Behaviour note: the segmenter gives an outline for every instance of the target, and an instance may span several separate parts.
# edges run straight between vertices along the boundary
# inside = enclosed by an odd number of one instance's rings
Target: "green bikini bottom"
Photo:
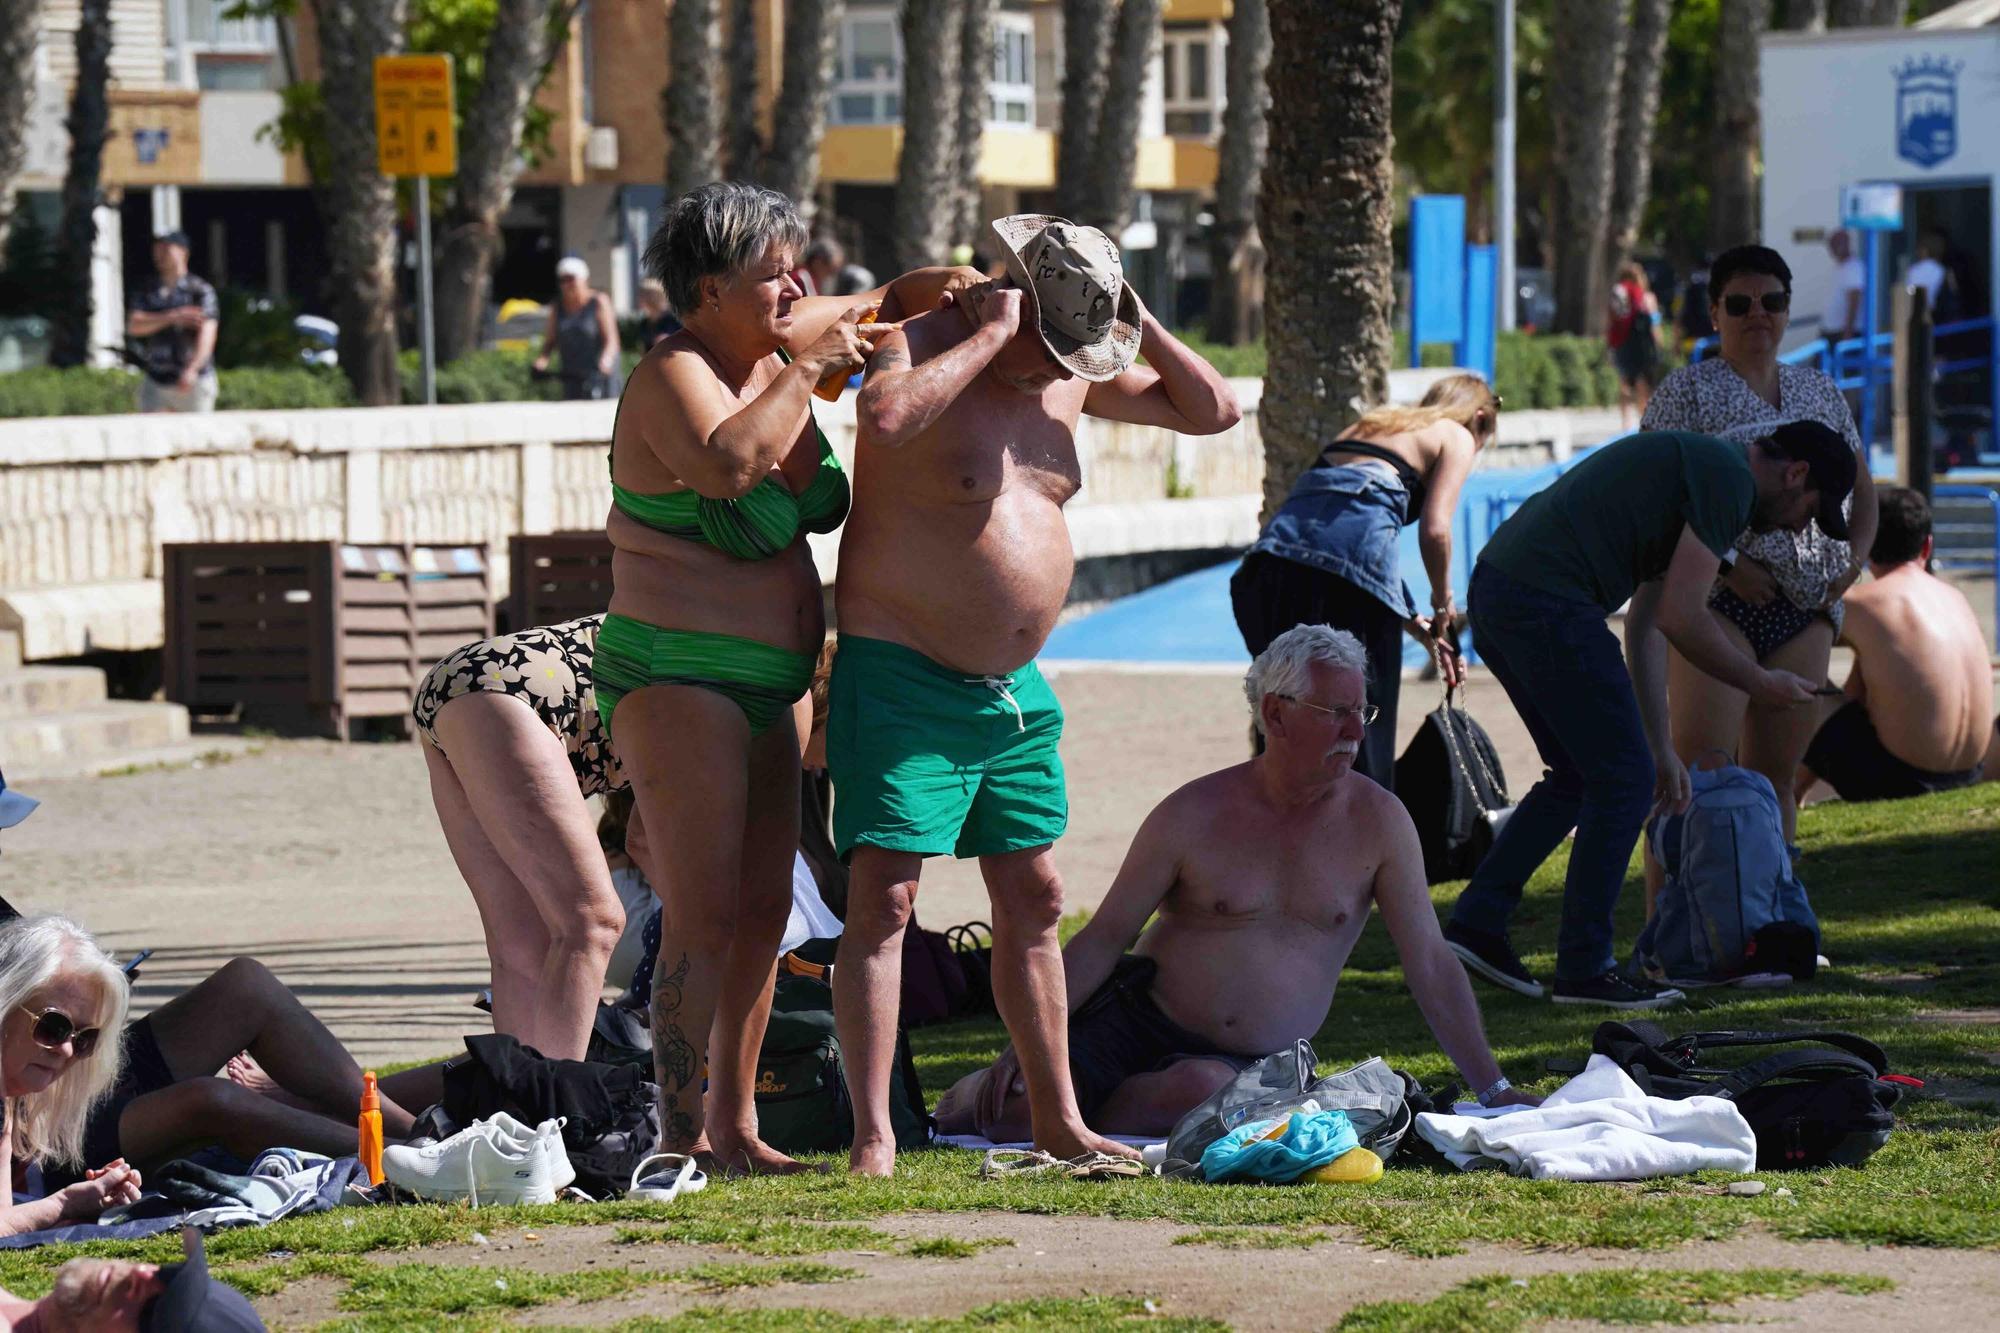
[[[760,641],[722,634],[661,628],[628,617],[608,614],[598,635],[592,667],[598,708],[609,735],[615,706],[625,694],[649,685],[676,684],[711,690],[735,702],[747,718],[753,734],[761,733],[784,715],[809,688],[816,659],[812,655],[786,650]]]

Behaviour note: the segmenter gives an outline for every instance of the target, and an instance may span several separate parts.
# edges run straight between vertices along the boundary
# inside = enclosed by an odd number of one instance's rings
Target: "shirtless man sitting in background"
[[[1351,768],[1373,708],[1366,703],[1365,652],[1353,634],[1306,624],[1277,637],[1252,665],[1244,685],[1266,750],[1246,763],[1197,779],[1168,797],[1145,820],[1104,903],[1062,952],[1071,1006],[1069,1059],[1080,1106],[1090,1127],[1105,1133],[1160,1135],[1247,1065],[1313,1035],[1325,1021],[1344,965],[1376,904],[1397,947],[1407,985],[1443,1049],[1485,1105],[1535,1100],[1511,1089],[1490,1052],[1465,970],[1445,943],[1430,900],[1417,833],[1400,800]],[[1012,1142],[1025,1127],[1018,1068],[1010,1050],[992,1068],[967,1076],[938,1100],[940,1129]]]
[[[1069,1084],[1062,957],[1056,933],[1063,899],[1050,848],[1066,827],[1067,805],[1058,747],[1063,712],[1033,662],[1064,604],[1075,562],[1061,508],[1082,484],[1074,433],[1082,413],[1200,436],[1228,429],[1241,415],[1226,381],[1158,324],[1123,280],[1116,248],[1100,231],[1037,214],[996,221],[1011,276],[1008,285],[969,288],[960,305],[881,336],[857,406],[858,438],[853,511],[844,529],[836,594],[841,642],[832,675],[828,748],[837,850],[852,855],[848,914],[836,965],[835,1016],[857,1121],[850,1166],[858,1173],[889,1174],[895,1162],[888,1093],[898,1011],[902,941],[926,855],[978,856],[994,909],[993,990],[1022,1062],[1037,1146],[1067,1158],[1089,1151],[1130,1152],[1087,1130]]]
[[[1845,684],[1846,699],[1824,721],[1806,753],[1796,789],[1803,796],[1816,779],[1826,781],[1846,801],[1894,799],[1967,786],[1980,780],[1982,761],[1993,738],[1994,694],[1989,649],[1974,611],[1961,591],[1928,572],[1933,548],[1931,508],[1920,494],[1907,488],[1882,488],[1879,492],[1880,521],[1870,556],[1871,580],[1849,590],[1842,640],[1855,650],[1855,664]]]

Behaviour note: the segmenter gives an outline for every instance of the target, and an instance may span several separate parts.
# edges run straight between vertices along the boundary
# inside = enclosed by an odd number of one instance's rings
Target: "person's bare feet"
[[[785,1175],[816,1172],[823,1172],[825,1168],[802,1163],[765,1143],[753,1133],[739,1134],[710,1130],[705,1155],[714,1164],[712,1168],[705,1163],[703,1169],[727,1178],[749,1175]]]
[[[318,1112],[324,1114],[323,1110],[307,1100],[291,1093],[275,1081],[247,1051],[239,1053],[226,1062],[222,1074],[228,1080],[279,1103],[293,1108]]]
[[[889,1177],[894,1175],[896,1148],[893,1139],[883,1140],[865,1140],[857,1139],[850,1153],[850,1173],[858,1176]]]
[[[1142,1155],[1137,1148],[1110,1139],[1079,1125],[1061,1127],[1058,1131],[1045,1136],[1037,1134],[1034,1146],[1066,1161],[1093,1152],[1116,1157],[1139,1159]]]
[[[981,1070],[962,1078],[940,1095],[932,1111],[940,1133],[951,1134],[977,1133],[977,1114],[981,1096],[990,1070]]]

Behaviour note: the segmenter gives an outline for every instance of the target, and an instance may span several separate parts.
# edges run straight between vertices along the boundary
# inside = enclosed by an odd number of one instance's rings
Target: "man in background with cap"
[[[1548,770],[1512,813],[1455,906],[1444,938],[1469,971],[1533,999],[1546,993],[1515,954],[1506,930],[1527,881],[1574,827],[1576,834],[1567,872],[1553,989],[1555,1002],[1630,1010],[1660,1008],[1684,999],[1682,992],[1620,974],[1613,949],[1613,915],[1634,845],[1650,809],[1686,807],[1691,783],[1669,737],[1665,660],[1668,641],[1694,665],[1772,709],[1809,705],[1819,683],[1762,667],[1728,638],[1705,603],[1725,552],[1744,529],[1803,531],[1815,518],[1827,535],[1846,538],[1845,506],[1857,472],[1855,452],[1827,426],[1800,420],[1748,444],[1683,432],[1644,432],[1595,449],[1501,525],[1479,555],[1470,585],[1469,618],[1480,654],[1522,717]],[[1605,620],[1628,602],[1624,659]]]
[[[1037,1146],[1067,1158],[1090,1152],[1131,1153],[1085,1128],[1068,1074],[1064,972],[1057,936],[1063,894],[1050,852],[1068,817],[1058,744],[1063,712],[1033,662],[1064,603],[1075,563],[1061,507],[1081,485],[1074,432],[1083,413],[1201,436],[1226,430],[1240,418],[1234,395],[1218,373],[1158,325],[1123,279],[1117,249],[1102,232],[1042,214],[996,221],[1010,278],[968,290],[962,301],[881,336],[859,399],[854,508],[843,533],[837,591],[840,646],[833,669],[828,743],[838,851],[852,857],[849,908],[837,963],[836,1018],[857,1121],[851,1166],[859,1174],[889,1174],[895,1158],[888,1099],[900,991],[901,943],[926,855],[978,856],[994,909],[992,986],[1026,1082]]]
[[[139,292],[128,317],[127,332],[142,343],[142,371],[138,406],[141,412],[206,412],[215,410],[218,388],[213,359],[219,328],[219,306],[214,287],[188,270],[188,237],[175,230],[158,237],[151,248],[158,278]]]
[[[185,1263],[160,1265],[115,1259],[78,1258],[61,1266],[49,1294],[33,1302],[0,1290],[0,1328],[33,1329],[38,1333],[256,1333],[267,1328],[243,1294],[210,1276],[199,1231],[183,1229]]]

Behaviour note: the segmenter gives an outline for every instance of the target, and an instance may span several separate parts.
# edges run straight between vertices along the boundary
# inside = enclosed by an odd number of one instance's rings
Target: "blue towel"
[[[1272,1120],[1266,1119],[1242,1125],[1208,1146],[1201,1156],[1203,1178],[1212,1183],[1240,1177],[1272,1183],[1289,1183],[1318,1166],[1325,1165],[1359,1145],[1357,1137],[1344,1110],[1292,1113],[1282,1135],[1274,1139],[1261,1138],[1271,1130]]]

